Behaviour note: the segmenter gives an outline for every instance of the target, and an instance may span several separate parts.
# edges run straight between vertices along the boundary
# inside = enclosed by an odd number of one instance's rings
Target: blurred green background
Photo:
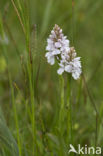
[[[20,2],[24,8],[24,12],[26,16],[30,18],[30,35],[32,56],[36,59],[34,65],[35,93],[36,105],[37,109],[36,114],[38,130],[38,134],[41,130],[41,126],[39,117],[41,113],[47,132],[50,132],[54,124],[58,113],[59,101],[59,88],[57,70],[57,66],[50,66],[47,62],[45,56],[45,52],[46,41],[55,23],[57,24],[62,28],[64,33],[70,41],[71,46],[74,46],[77,52],[78,56],[80,56],[82,61],[83,70],[88,88],[88,91],[82,77],[79,81],[72,80],[72,96],[71,94],[72,108],[73,127],[74,135],[74,144],[80,143],[83,144],[94,144],[95,140],[96,124],[96,119],[95,110],[93,106],[94,101],[99,114],[98,125],[98,137],[97,141],[98,145],[102,146],[103,140],[103,130],[102,126],[103,110],[103,64],[102,65],[103,59],[103,0],[74,0],[74,3],[72,5],[72,0],[29,0],[24,0]],[[25,40],[24,34],[16,13],[10,0],[0,0],[0,12],[2,19],[6,38],[8,42],[4,44],[7,49],[7,53],[8,61],[13,82],[14,86],[15,94],[15,98],[17,109],[18,114],[20,131],[27,147],[30,149],[31,141],[29,137],[30,129],[30,123],[25,111],[25,106],[30,104],[29,98],[28,81],[25,75],[25,64],[27,57],[26,49]],[[16,138],[15,123],[13,116],[15,115],[12,109],[11,99],[11,95],[8,76],[7,68],[8,66],[6,62],[2,46],[2,41],[0,38],[0,104],[2,108],[7,124],[13,136]],[[28,140],[28,143],[25,141]],[[2,141],[0,144],[2,145]],[[66,89],[66,82],[65,87]]]

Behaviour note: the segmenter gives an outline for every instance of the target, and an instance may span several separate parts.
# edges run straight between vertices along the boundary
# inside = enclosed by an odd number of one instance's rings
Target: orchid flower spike
[[[54,65],[55,64],[55,60],[59,61],[58,62],[59,68],[57,71],[57,73],[60,75],[64,73],[62,72],[67,72],[72,74],[72,76],[74,79],[78,79],[80,77],[81,71],[82,73],[81,66],[80,57],[76,57],[76,52],[74,48],[75,47],[70,47],[69,40],[68,41],[67,36],[64,36],[63,32],[62,34],[62,29],[57,25],[55,25],[48,39],[47,40],[47,44],[46,49],[47,53],[45,55],[46,59],[47,57],[47,61],[50,65]]]

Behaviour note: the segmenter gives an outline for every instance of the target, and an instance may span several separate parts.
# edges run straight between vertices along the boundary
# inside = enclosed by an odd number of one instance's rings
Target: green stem
[[[60,90],[61,94],[60,97],[61,95],[60,99],[61,97],[60,101],[60,105],[59,118],[59,138],[60,146],[60,150],[58,151],[59,153],[58,154],[60,155],[58,156],[63,156],[64,154],[64,150],[62,149],[64,149],[63,145],[63,141],[64,127],[63,128],[64,116],[65,112],[64,111],[64,80],[63,76],[60,76],[60,80],[59,78],[60,82]]]
[[[71,93],[71,84],[70,79],[72,78],[68,77],[67,82],[67,144],[72,143],[72,120],[71,111],[72,107],[70,99]]]
[[[33,141],[33,156],[34,156],[34,154],[34,152],[36,156],[37,155],[36,152],[37,154],[36,146],[37,142],[36,141],[36,129],[35,116],[35,108],[34,95],[34,91],[32,81],[32,76],[31,72],[32,74],[31,68],[30,59],[27,64],[27,68],[28,72],[29,82],[30,96],[31,103],[32,113],[32,117],[31,121],[32,123],[32,127]]]
[[[80,79],[78,90],[77,99],[77,103],[76,107],[80,106],[79,105],[80,99],[82,88],[82,76]]]
[[[30,51],[31,53],[30,49],[31,51],[30,46],[30,41],[29,37],[27,37],[26,42],[26,44],[28,55],[27,67],[29,82],[30,96],[31,103],[32,113],[31,111],[32,115],[30,116],[32,116],[31,120],[32,124],[32,129],[33,139],[33,156],[35,155],[36,156],[37,156],[37,148],[36,150],[37,146],[36,133],[36,129],[35,114],[35,108],[34,93],[33,79],[32,76],[32,67],[31,60]]]
[[[64,80],[63,76],[60,76],[60,85],[61,89],[60,87],[61,95],[61,102],[59,116],[59,128],[62,133],[62,127],[63,127],[62,123],[63,125],[64,115]]]

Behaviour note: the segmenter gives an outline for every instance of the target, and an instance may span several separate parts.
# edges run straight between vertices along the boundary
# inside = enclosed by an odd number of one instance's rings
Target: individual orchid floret
[[[62,53],[68,52],[69,50],[69,40],[67,40],[67,37],[63,35],[62,30],[58,25],[55,25],[52,31],[51,32],[51,33],[48,39],[47,40],[47,44],[46,48],[47,52],[45,56],[46,57],[49,64],[53,65],[55,62],[55,57],[56,59],[61,56],[59,55]]]

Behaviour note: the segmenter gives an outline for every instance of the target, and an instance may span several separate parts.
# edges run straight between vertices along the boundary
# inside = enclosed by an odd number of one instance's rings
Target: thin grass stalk
[[[33,42],[30,44],[32,44],[31,47],[32,45],[31,53],[33,53],[32,59],[32,63],[33,67],[35,66],[35,56],[37,52],[37,43],[38,39],[37,36],[37,32],[36,25],[33,26],[32,34],[32,38]],[[36,79],[37,80],[36,76],[37,77],[35,73],[35,69],[34,67],[33,69],[33,84],[34,88],[38,88],[35,86],[35,77]],[[39,72],[38,71],[38,73],[39,73]]]
[[[7,54],[6,50],[7,52],[5,45],[3,45],[4,56],[5,56],[6,61],[8,69],[9,82],[11,90],[12,101],[14,114],[15,123],[17,134],[17,139],[19,151],[20,156],[22,156],[22,151],[21,148],[22,150],[21,144],[19,130],[18,117],[16,107],[15,101],[14,90],[12,85],[12,81],[9,67],[7,55],[5,54]]]
[[[9,80],[11,91],[12,101],[14,114],[15,122],[17,133],[17,139],[19,151],[19,155],[22,156],[21,142],[20,139],[19,129],[18,118],[16,106],[15,101],[14,90],[11,77],[9,72],[8,71],[9,76]]]
[[[30,50],[30,41],[28,35],[29,37],[28,30],[26,33],[26,47],[28,54],[27,52],[28,57],[27,62],[27,69],[29,81],[29,88],[30,94],[31,108],[32,109],[31,113],[32,111],[31,115],[32,113],[31,117],[32,115],[31,120],[32,126],[33,140],[33,156],[34,156],[35,147],[36,137],[35,121],[35,115],[34,111],[35,113],[34,100],[34,93],[32,79],[32,65],[30,59],[30,54],[29,56]]]
[[[28,33],[27,35],[26,42],[26,46],[28,54],[27,67],[29,82],[30,96],[31,103],[32,113],[32,120],[31,118],[32,122],[31,120],[32,124],[32,128],[33,138],[33,156],[35,155],[36,156],[37,156],[37,148],[36,150],[37,146],[36,129],[35,114],[35,109],[34,94],[34,89],[32,77],[32,68],[31,57],[30,52],[31,54],[30,43],[30,38]]]
[[[22,21],[21,17],[17,8],[14,2],[14,0],[11,0],[12,4],[17,15],[19,20],[22,27],[22,29],[25,35],[26,32],[25,31],[24,25]]]
[[[16,0],[18,5],[18,8],[20,12],[23,23],[25,26],[25,20],[23,10],[23,6],[22,8],[21,1],[20,0]]]
[[[34,88],[35,86],[33,84],[33,71],[32,73],[33,69],[32,71],[33,67],[32,58],[31,52],[30,41],[30,33],[29,29],[30,27],[29,16],[27,21],[26,36],[26,48],[28,53],[26,54],[28,54],[27,67],[28,74],[29,80],[30,97],[31,102],[32,114],[32,120],[31,118],[32,126],[33,139],[33,156],[35,155],[36,156],[37,156],[37,143],[36,132],[36,128],[35,113],[35,108],[34,93]]]
[[[33,156],[34,156],[34,151],[36,154],[37,149],[36,151],[36,146],[34,145],[38,144],[36,142],[36,129],[35,116],[35,107],[34,103],[35,105],[34,100],[34,93],[32,85],[31,74],[31,73],[28,68],[29,76],[29,83],[30,91],[30,95],[32,110],[32,126],[33,140]]]

